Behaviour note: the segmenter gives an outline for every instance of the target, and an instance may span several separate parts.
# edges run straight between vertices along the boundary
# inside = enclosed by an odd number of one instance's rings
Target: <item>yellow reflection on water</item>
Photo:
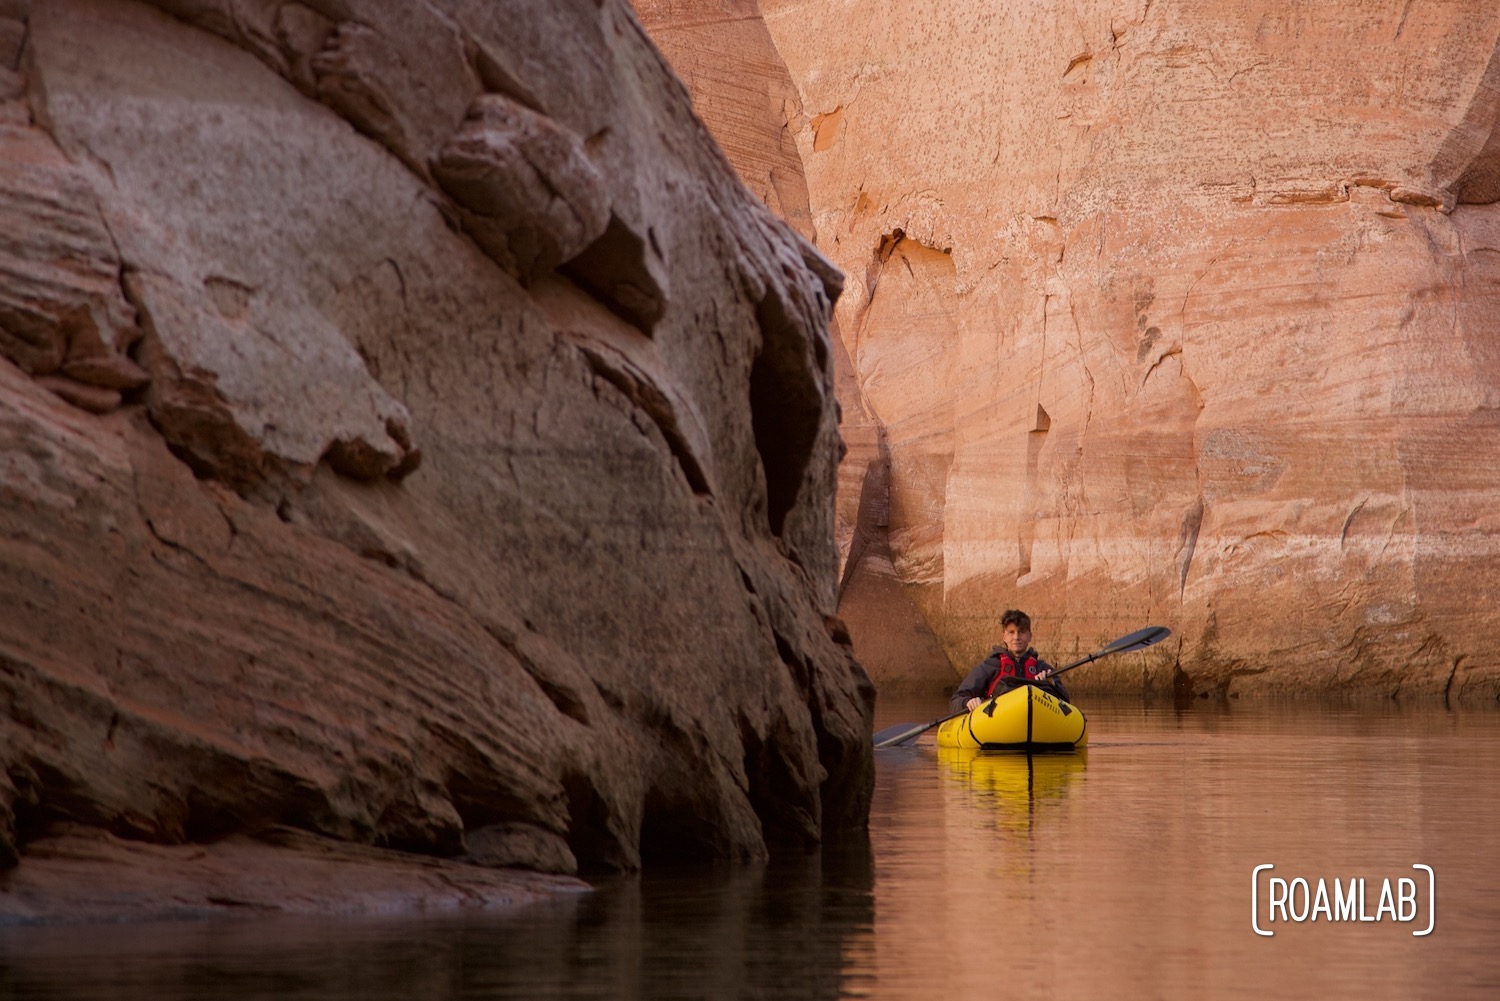
[[[877,752],[878,781],[872,820],[875,918],[864,979],[872,997],[1147,997],[1171,999],[1242,997],[1495,997],[1500,989],[1500,960],[1491,946],[1500,927],[1499,797],[1488,794],[1500,779],[1500,713],[1263,704],[1186,710],[1101,706],[1090,709],[1091,749],[1084,754],[1041,756],[941,749],[926,745]],[[1400,877],[1421,862],[1436,870],[1436,931],[1426,938],[1392,922],[1279,924],[1274,938],[1259,937],[1252,926],[1252,872],[1266,862],[1288,877]],[[921,719],[935,710],[921,705],[898,718]],[[1004,953],[1003,976],[989,958]]]
[[[993,830],[1031,834],[1038,819],[1045,820],[1049,806],[1065,798],[1076,784],[1082,782],[1087,763],[1087,752],[1082,750],[1071,753],[1034,755],[963,748],[938,748],[936,752],[940,777],[944,783],[967,793],[968,804],[993,814]]]

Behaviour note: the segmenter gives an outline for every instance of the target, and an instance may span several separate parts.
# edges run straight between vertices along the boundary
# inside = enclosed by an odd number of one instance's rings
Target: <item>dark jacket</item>
[[[1051,666],[1040,659],[1035,650],[1030,648],[1017,658],[1008,651],[997,647],[991,655],[972,669],[950,698],[950,711],[955,712],[962,710],[969,699],[977,697],[983,699],[1003,693],[1008,684],[1020,684],[1042,671],[1051,671]],[[1070,701],[1067,691],[1060,679],[1049,678],[1035,684],[1065,701]],[[1015,680],[1003,679],[997,685],[1002,669],[1002,656],[1007,661],[1006,666],[1015,672]]]

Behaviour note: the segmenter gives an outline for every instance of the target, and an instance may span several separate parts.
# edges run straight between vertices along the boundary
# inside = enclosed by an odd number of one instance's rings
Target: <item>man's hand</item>
[[[965,704],[965,708],[971,712],[981,704],[982,700],[977,697],[975,697],[968,700]]]

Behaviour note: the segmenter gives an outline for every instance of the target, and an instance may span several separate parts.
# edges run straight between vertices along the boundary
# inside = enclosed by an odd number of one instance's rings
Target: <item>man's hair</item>
[[[1000,622],[1002,629],[1009,625],[1014,624],[1023,632],[1031,632],[1031,621],[1029,615],[1017,609],[1008,609],[1001,615]]]

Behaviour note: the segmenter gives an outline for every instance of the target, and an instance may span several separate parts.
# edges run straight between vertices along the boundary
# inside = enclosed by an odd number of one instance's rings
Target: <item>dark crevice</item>
[[[643,865],[688,861],[699,862],[725,857],[731,851],[725,835],[726,819],[711,790],[715,780],[702,774],[713,754],[697,721],[679,721],[666,704],[647,703],[641,712],[640,724],[656,738],[662,761],[672,763],[647,779],[639,837],[640,857]]]
[[[590,725],[591,721],[586,702],[576,690],[553,680],[529,657],[520,650],[516,635],[487,623],[482,626],[488,635],[498,643],[533,680],[557,709],[565,715],[586,726]]]
[[[1174,706],[1180,710],[1190,705],[1195,697],[1196,687],[1193,677],[1182,669],[1180,661],[1173,664],[1172,690]]]
[[[1205,511],[1204,498],[1200,495],[1193,506],[1184,515],[1180,530],[1180,539],[1177,560],[1177,567],[1179,579],[1179,597],[1185,592],[1185,588],[1200,533]]]
[[[592,679],[596,691],[606,706],[617,712],[622,711],[625,707],[624,699],[615,691],[607,686],[597,679]]]
[[[575,773],[564,777],[563,783],[570,821],[566,840],[577,861],[581,874],[591,874],[627,872],[638,868],[633,860],[626,857],[618,840],[610,831],[610,808],[587,775]]]
[[[1444,687],[1443,701],[1445,709],[1453,709],[1453,688],[1460,668],[1467,655],[1461,655],[1455,657],[1448,677]]]
[[[641,860],[643,865],[688,862],[706,862],[722,856],[722,839],[717,818],[706,816],[688,796],[656,786],[649,790],[645,798],[640,837]]]
[[[799,780],[782,749],[783,742],[792,739],[785,719],[779,719],[764,740],[746,720],[741,720],[741,743],[744,749],[743,765],[748,784],[747,796],[761,822],[762,836],[769,849],[805,852],[817,846],[820,826],[814,814],[816,803],[809,803],[808,791]]]
[[[896,228],[890,233],[882,235],[877,246],[876,256],[880,263],[886,263],[905,236],[904,229]]]
[[[674,409],[665,395],[650,383],[614,365],[600,352],[585,344],[579,346],[594,374],[615,387],[653,422],[659,431],[693,492],[699,495],[712,494],[707,474],[683,432]]]
[[[216,895],[210,895],[204,898],[210,904],[231,909],[239,909],[248,912],[274,914],[281,910],[279,906],[257,902],[240,900],[235,898]]]
[[[523,666],[527,666],[528,672],[554,706],[563,714],[586,726],[591,722],[586,703],[580,697],[577,692],[569,687],[555,683],[540,673],[533,672],[529,664],[523,661]]]
[[[211,482],[219,479],[213,463],[189,446],[163,438],[172,455],[187,466],[197,480]],[[150,421],[159,433],[165,435],[165,431],[154,421]]]
[[[612,311],[649,337],[665,312],[666,304],[665,278],[659,276],[649,262],[646,243],[618,216],[612,213],[606,231],[581,252],[558,269],[602,302]]]
[[[754,439],[766,477],[768,522],[773,535],[782,536],[786,519],[796,503],[816,446],[825,402],[804,330],[789,313],[786,302],[773,290],[757,306],[757,316],[764,342],[751,367],[750,398]]]
[[[532,813],[529,804],[521,800],[497,781],[486,782],[478,780],[473,776],[487,776],[498,779],[493,769],[483,760],[472,760],[463,766],[450,769],[445,780],[445,789],[466,830],[473,830],[497,824],[513,822],[532,822]]]
[[[773,630],[774,641],[779,658],[787,668],[798,688],[799,692],[808,692],[810,684],[810,672],[805,659],[798,654],[790,642],[780,632]]]
[[[846,559],[844,571],[838,586],[837,597],[841,599],[854,577],[868,548],[888,532],[890,487],[890,455],[884,427],[877,427],[877,453],[875,458],[868,461],[856,511],[854,533]]]
[[[472,65],[485,91],[505,95],[541,116],[548,114],[541,101],[498,59],[483,46],[472,39],[467,39],[472,46],[471,53]]]

